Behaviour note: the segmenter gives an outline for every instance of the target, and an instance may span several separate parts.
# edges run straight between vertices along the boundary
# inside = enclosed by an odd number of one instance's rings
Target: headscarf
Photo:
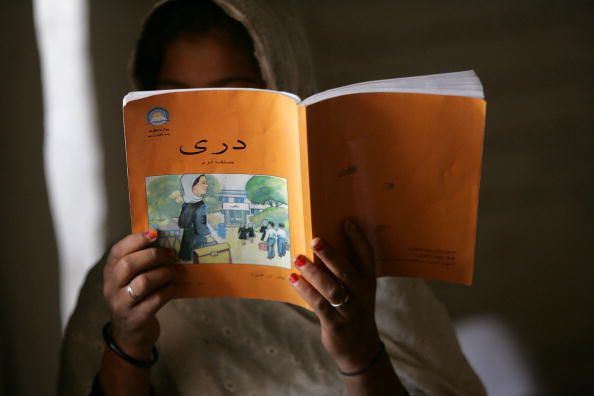
[[[321,344],[319,323],[314,314],[301,308],[279,302],[218,298],[173,300],[158,313],[162,333],[157,344],[162,358],[151,371],[153,386],[158,394],[177,395],[338,395],[345,394],[344,384],[333,363]],[[397,278],[379,278],[377,290],[376,322],[396,372],[411,395],[436,394],[485,395],[483,387],[462,353],[445,309],[435,298],[423,280]],[[269,88],[294,92],[304,98],[313,92],[314,87],[308,49],[297,19],[270,7],[273,2],[258,0],[212,0],[246,27],[254,43],[255,52],[264,80]],[[101,328],[109,318],[102,294],[102,261],[92,268],[81,291],[77,305],[65,332],[61,358],[59,394],[64,395],[88,395],[93,378],[99,370],[104,343],[101,337]]]
[[[183,201],[186,203],[195,203],[203,201],[204,197],[194,194],[193,187],[200,177],[206,177],[202,174],[186,174],[181,176],[180,181],[180,188],[182,192]]]
[[[248,0],[212,0],[218,5],[230,16],[244,25],[248,32],[254,44],[255,56],[258,61],[263,79],[268,89],[287,91],[298,95],[303,99],[314,93],[315,85],[309,48],[302,28],[298,20],[295,16],[276,8],[270,7],[271,2]]]

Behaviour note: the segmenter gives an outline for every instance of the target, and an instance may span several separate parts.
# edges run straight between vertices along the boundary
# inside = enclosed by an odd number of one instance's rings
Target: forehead
[[[222,31],[216,29],[209,32],[197,35],[186,35],[178,37],[166,48],[162,67],[158,80],[158,89],[171,88],[191,88],[228,86],[245,87],[263,87],[257,63],[254,57],[235,43],[230,35]]]

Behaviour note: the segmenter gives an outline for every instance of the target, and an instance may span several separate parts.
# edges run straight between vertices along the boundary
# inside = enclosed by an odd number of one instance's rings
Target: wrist
[[[111,339],[123,353],[137,360],[148,361],[153,357],[153,351],[154,343],[152,340],[148,340],[144,337],[140,336],[132,337],[124,333],[116,326],[112,325],[108,330]]]
[[[355,370],[344,371],[339,368],[340,374],[347,377],[354,377],[367,374],[373,370],[374,366],[381,365],[380,361],[388,357],[386,351],[384,343],[380,341],[379,347],[376,352],[372,359],[368,361],[368,363],[364,366],[360,366],[360,368]]]
[[[345,373],[355,372],[367,367],[378,354],[378,352],[383,345],[377,333],[376,335],[368,338],[364,341],[359,341],[350,349],[344,353],[333,357],[336,364],[340,372]]]

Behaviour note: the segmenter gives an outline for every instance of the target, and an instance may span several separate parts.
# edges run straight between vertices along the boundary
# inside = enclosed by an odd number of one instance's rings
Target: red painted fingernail
[[[175,258],[177,255],[177,253],[175,249],[166,249],[166,255],[171,258]]]
[[[289,277],[290,282],[292,283],[296,283],[299,279],[299,275],[295,273],[291,273]]]
[[[143,233],[145,237],[152,241],[156,240],[156,239],[158,235],[158,231],[155,229],[152,228]]]
[[[315,238],[313,244],[313,249],[317,251],[322,251],[325,247],[325,243],[320,239],[322,238]]]
[[[299,255],[295,260],[295,263],[298,268],[300,268],[304,266],[307,262],[305,257],[303,255]]]

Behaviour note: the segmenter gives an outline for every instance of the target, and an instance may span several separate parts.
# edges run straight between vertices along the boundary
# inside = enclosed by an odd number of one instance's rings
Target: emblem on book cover
[[[165,109],[161,107],[155,107],[150,110],[147,114],[147,122],[151,125],[162,125],[166,124],[169,120],[169,112]]]

